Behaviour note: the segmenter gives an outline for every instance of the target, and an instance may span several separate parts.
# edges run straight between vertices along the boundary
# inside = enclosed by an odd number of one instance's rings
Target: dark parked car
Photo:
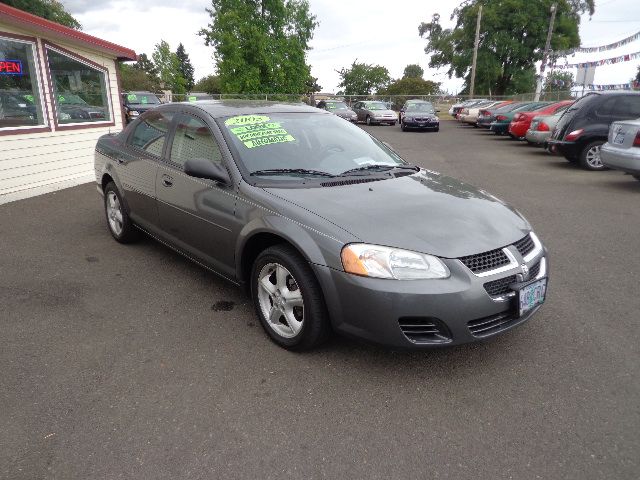
[[[109,120],[106,107],[90,104],[77,94],[69,92],[63,92],[58,94],[57,101],[59,108],[59,120],[67,123],[101,121]]]
[[[640,92],[593,92],[582,97],[566,110],[558,122],[548,142],[552,152],[561,154],[571,162],[577,162],[584,168],[590,170],[601,170],[605,168],[600,157],[600,148],[607,140],[610,126],[614,121],[634,119],[640,117]]]
[[[315,347],[333,331],[394,347],[419,348],[465,343],[491,337],[528,320],[544,300],[547,283],[546,250],[526,220],[515,210],[489,194],[453,179],[406,163],[391,149],[359,128],[317,108],[286,104],[223,101],[163,105],[142,115],[120,133],[99,138],[94,159],[98,190],[103,196],[108,229],[118,242],[131,242],[143,231],[231,282],[245,286],[251,294],[256,314],[268,335],[282,347],[301,350]]]
[[[136,118],[141,114],[161,104],[161,102],[155,94],[145,91],[137,91],[135,92],[128,92],[122,94],[125,116],[128,123]]]
[[[419,103],[412,103],[406,106],[401,122],[401,128],[404,132],[409,129],[424,129],[439,132],[439,119],[432,104],[428,102],[421,102]]]
[[[4,89],[0,89],[0,128],[14,126],[37,125],[36,114],[36,108],[30,91],[21,91]]]
[[[357,114],[353,110],[348,107],[346,103],[342,101],[332,100],[322,100],[317,104],[317,108],[319,108],[328,111],[346,120],[356,123],[357,121]]]

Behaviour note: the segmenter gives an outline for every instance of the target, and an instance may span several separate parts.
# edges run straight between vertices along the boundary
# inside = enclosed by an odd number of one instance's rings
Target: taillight
[[[496,118],[497,121],[503,121],[507,120],[507,117],[503,115],[497,115]]]
[[[567,135],[566,135],[564,140],[567,141],[573,141],[577,139],[583,134],[584,130],[585,129],[579,129],[571,132]]]
[[[540,122],[537,127],[537,131],[548,131],[550,130],[548,125],[546,123],[542,122]]]
[[[634,147],[640,147],[640,130],[639,130],[635,137],[633,144]]]

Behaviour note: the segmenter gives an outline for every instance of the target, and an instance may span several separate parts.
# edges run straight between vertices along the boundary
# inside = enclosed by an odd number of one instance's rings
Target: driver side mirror
[[[187,175],[198,178],[208,179],[225,184],[229,184],[231,180],[227,171],[221,164],[215,163],[203,158],[190,158],[185,163],[184,170]]]

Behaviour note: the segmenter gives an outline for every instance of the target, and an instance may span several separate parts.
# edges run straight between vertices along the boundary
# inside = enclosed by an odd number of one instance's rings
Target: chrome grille
[[[481,273],[493,270],[510,263],[509,259],[502,249],[497,249],[488,252],[462,257],[458,259],[474,273]]]
[[[494,297],[504,295],[512,291],[509,286],[517,281],[515,274],[510,276],[506,277],[486,283],[483,285],[488,294]]]
[[[531,279],[535,279],[539,273],[540,271],[541,265],[541,261],[538,261],[536,264],[531,267],[530,266],[529,274],[529,278]]]
[[[530,253],[530,252],[534,250],[535,246],[533,240],[529,234],[513,244],[519,252],[523,257]]]

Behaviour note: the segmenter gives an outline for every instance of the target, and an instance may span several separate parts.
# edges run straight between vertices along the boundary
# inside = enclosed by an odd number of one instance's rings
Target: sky
[[[426,41],[418,36],[418,25],[423,21],[429,21],[434,13],[440,13],[440,21],[444,28],[451,26],[450,15],[461,0],[348,0],[310,0],[310,9],[320,23],[315,31],[308,57],[312,72],[324,92],[337,92],[340,79],[336,71],[356,61],[386,66],[392,78],[401,78],[405,65],[417,63],[425,70],[425,79],[441,82],[444,90],[455,94],[462,86],[462,80],[448,77],[445,69],[428,69],[429,58],[424,51]],[[134,2],[130,0],[61,0],[65,6],[83,26],[84,32],[133,49],[139,54],[145,53],[150,57],[156,43],[162,39],[167,41],[173,50],[182,42],[194,66],[196,80],[215,72],[212,47],[207,47],[197,32],[208,25],[210,18],[205,9],[210,6],[210,0],[155,0],[151,2]],[[581,45],[587,47],[609,44],[640,31],[640,0],[596,0],[596,12],[592,18],[584,14],[580,26]],[[627,82],[635,75],[639,60],[597,67],[594,80],[595,84],[618,84]],[[577,54],[569,59],[570,63],[598,60],[640,51],[640,40],[614,50],[589,54]]]

